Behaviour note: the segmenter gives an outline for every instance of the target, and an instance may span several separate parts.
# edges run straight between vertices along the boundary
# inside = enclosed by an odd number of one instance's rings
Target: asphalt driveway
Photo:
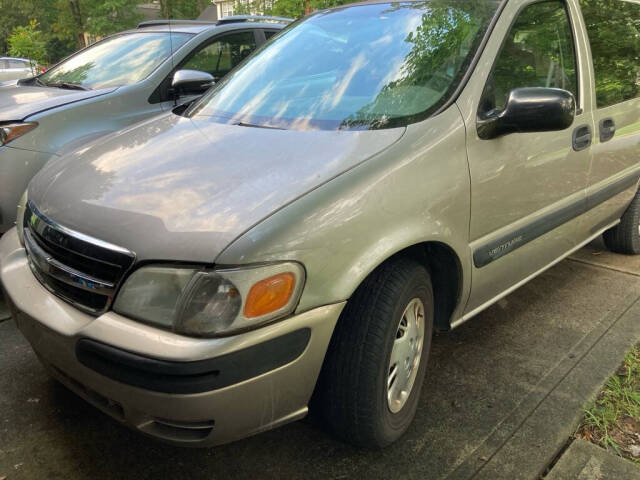
[[[361,451],[333,440],[311,419],[229,445],[208,450],[192,450],[167,446],[128,430],[49,379],[11,319],[0,324],[0,478],[93,478],[388,478],[453,479],[484,478],[499,479],[536,478],[562,447],[580,417],[582,403],[596,392],[632,345],[640,340],[640,257],[621,257],[602,252],[599,244],[594,244],[553,268],[452,333],[437,335],[416,421],[404,439],[382,452]]]

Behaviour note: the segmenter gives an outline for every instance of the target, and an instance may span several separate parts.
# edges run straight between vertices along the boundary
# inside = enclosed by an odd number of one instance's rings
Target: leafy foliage
[[[250,14],[260,12],[269,15],[275,15],[293,18],[299,18],[313,11],[342,5],[351,3],[355,0],[277,0],[273,1],[265,0],[236,0],[234,7],[234,14]]]
[[[635,444],[636,435],[640,435],[640,347],[636,347],[627,356],[624,363],[616,374],[608,382],[595,401],[585,409],[585,417],[579,430],[578,435],[602,446],[611,449],[620,455],[625,456],[640,464],[640,459],[634,457],[630,447]]]
[[[273,11],[274,14],[279,15],[296,18],[301,17],[313,11],[353,3],[353,0],[279,0],[274,4]]]
[[[135,12],[134,7],[139,3],[138,0],[103,0],[96,2],[90,2],[90,8],[89,15],[86,22],[87,31],[95,35],[105,35],[130,28],[138,24],[143,16]]]
[[[135,12],[135,7],[141,2],[138,0],[58,0],[56,3],[58,15],[52,23],[52,34],[60,39],[69,38],[75,38],[77,48],[85,47],[84,32],[96,36],[103,36],[134,27],[142,17]]]
[[[636,3],[613,0],[581,0],[580,2],[585,20],[593,57],[595,72],[597,104],[601,107],[617,103],[640,96],[640,5]]]
[[[56,62],[76,50],[85,46],[85,33],[95,37],[103,36],[134,27],[142,18],[137,8],[144,0],[0,0],[0,55],[9,51],[9,37],[13,34],[15,26],[27,28],[31,20],[37,20],[41,34],[39,39],[44,43],[43,61],[47,63]],[[162,18],[195,18],[210,4],[212,0],[160,0],[161,14]]]
[[[160,0],[161,14],[162,18],[185,19],[194,19],[200,14],[209,3],[202,0]]]
[[[10,56],[23,57],[40,63],[44,62],[46,54],[45,45],[42,33],[38,28],[38,22],[32,19],[27,26],[19,26],[14,28],[13,32],[8,39]]]
[[[35,19],[39,25],[39,29],[42,33],[46,46],[47,54],[52,51],[61,51],[60,55],[63,56],[67,54],[69,50],[64,42],[53,42],[50,34],[52,21],[56,18],[56,14],[55,2],[48,0],[0,0],[0,55],[9,51],[9,46],[8,39],[13,33],[15,27],[29,25],[30,21]]]

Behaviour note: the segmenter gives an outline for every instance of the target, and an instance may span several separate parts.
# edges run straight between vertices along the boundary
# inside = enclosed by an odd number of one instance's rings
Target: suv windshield
[[[498,5],[498,0],[433,0],[429,1],[361,5],[320,12],[299,23],[276,37],[235,72],[188,110],[187,115],[210,116],[214,121],[255,126],[289,129],[364,129],[396,127],[424,119],[447,101],[469,64]]]
[[[155,33],[136,33],[116,35],[94,45],[69,58],[42,75],[38,79],[41,84],[54,85],[75,85],[91,89],[126,85],[135,83],[145,78],[174,51],[184,44],[192,35],[184,33],[153,32]]]

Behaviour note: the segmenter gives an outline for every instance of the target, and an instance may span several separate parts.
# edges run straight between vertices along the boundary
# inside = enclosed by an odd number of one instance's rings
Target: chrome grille
[[[87,313],[98,315],[109,309],[118,286],[135,260],[135,254],[125,249],[71,230],[59,225],[42,214],[30,201],[25,209],[24,230],[24,241],[31,269],[40,282],[54,294]]]

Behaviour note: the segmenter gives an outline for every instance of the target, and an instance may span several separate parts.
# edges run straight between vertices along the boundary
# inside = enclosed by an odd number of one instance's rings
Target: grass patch
[[[626,357],[624,363],[607,383],[594,402],[585,409],[585,417],[578,431],[576,436],[586,439],[631,460],[640,466],[640,346],[636,346]]]

